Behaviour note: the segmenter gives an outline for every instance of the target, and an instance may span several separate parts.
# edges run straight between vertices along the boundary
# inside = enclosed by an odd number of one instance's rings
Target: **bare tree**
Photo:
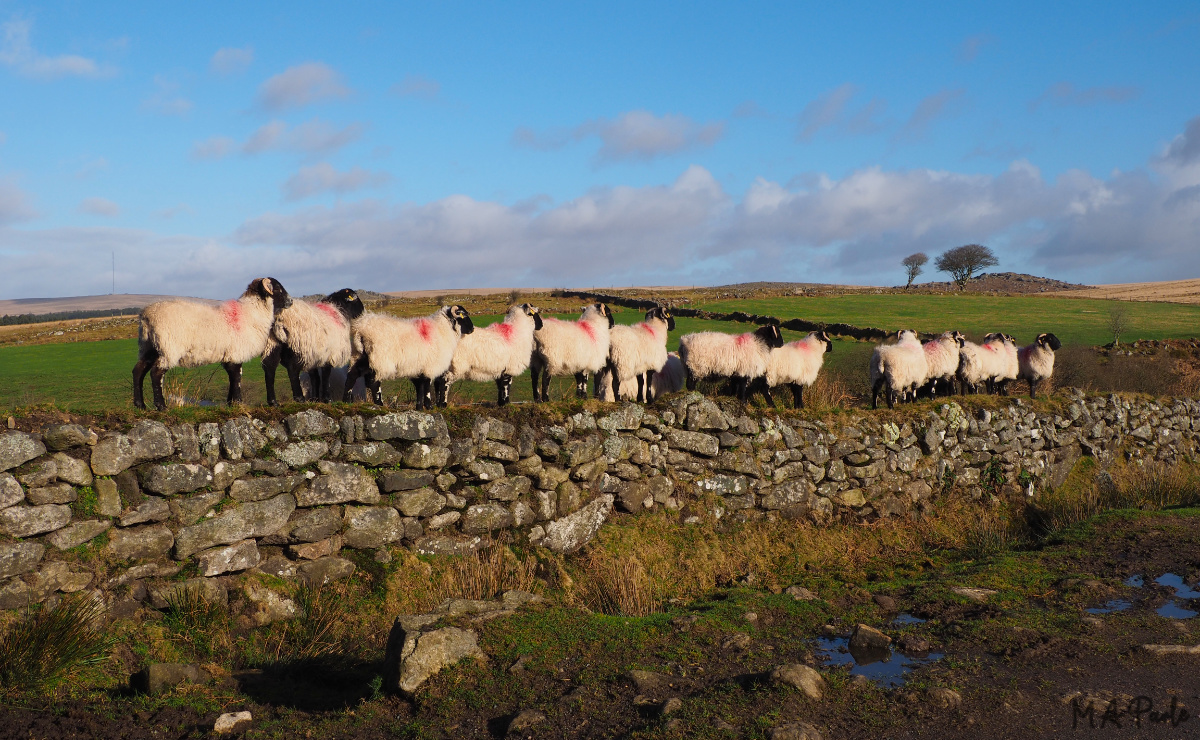
[[[941,255],[935,263],[937,270],[950,273],[960,290],[965,290],[965,283],[978,271],[984,268],[998,265],[998,260],[990,248],[977,244],[969,244],[949,250]]]
[[[928,256],[922,252],[918,252],[903,259],[901,264],[905,267],[907,277],[906,290],[910,288],[915,278],[922,272],[922,268],[928,261]]]
[[[1120,336],[1130,328],[1130,314],[1127,306],[1119,302],[1111,308],[1108,319],[1108,327],[1114,337],[1113,346],[1119,346],[1119,342]]]

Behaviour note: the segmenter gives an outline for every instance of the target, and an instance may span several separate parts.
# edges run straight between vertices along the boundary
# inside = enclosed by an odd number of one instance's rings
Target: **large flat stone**
[[[47,451],[45,445],[30,435],[23,432],[10,431],[0,435],[0,471],[5,471],[16,467],[43,454]]]
[[[38,506],[13,506],[0,510],[0,528],[10,536],[19,538],[30,537],[60,529],[70,523],[72,513],[69,506],[58,504],[49,504]]]
[[[410,697],[428,678],[466,658],[473,657],[479,659],[486,658],[478,646],[477,635],[471,631],[450,627],[425,632],[407,630],[398,619],[389,634],[383,670],[385,690]]]
[[[284,527],[296,505],[295,498],[286,493],[264,501],[244,503],[227,510],[212,518],[204,520],[194,526],[181,528],[175,538],[175,558],[182,560],[199,551],[218,545],[230,544],[244,539],[274,534]]]
[[[0,543],[0,579],[23,574],[34,570],[44,554],[45,548],[42,544],[34,542],[10,542],[8,543]]]
[[[357,549],[374,549],[401,539],[404,533],[404,527],[396,510],[390,507],[369,507],[347,506],[345,516],[345,529],[342,540],[346,546]]]
[[[94,478],[90,466],[86,461],[72,457],[59,451],[51,457],[57,468],[57,476],[59,480],[78,486],[92,485]]]
[[[143,474],[141,484],[143,488],[151,492],[166,496],[193,492],[201,488],[213,484],[213,473],[206,467],[198,464],[187,463],[152,466]]]
[[[294,442],[276,450],[276,458],[293,468],[301,468],[310,464],[321,458],[329,452],[329,446],[327,442],[319,440],[308,440],[310,441]]]
[[[380,499],[379,489],[373,477],[366,471],[354,465],[338,465],[322,461],[321,470],[327,473],[314,478],[308,487],[297,492],[297,506],[306,507],[353,502],[367,504],[377,504]]]
[[[165,556],[175,541],[171,530],[162,525],[151,525],[137,528],[111,530],[108,543],[105,547],[105,551],[113,560],[138,559],[154,559]]]
[[[297,510],[290,522],[290,538],[297,542],[316,542],[328,538],[341,531],[343,524],[343,515],[340,506],[333,506],[303,510]]]
[[[291,476],[250,478],[235,480],[230,487],[229,494],[231,498],[243,502],[259,501],[295,490],[306,479],[301,475],[293,475]]]
[[[15,505],[24,500],[24,492],[22,487],[11,474],[5,473],[0,473],[0,509],[7,508]]]
[[[112,523],[106,520],[87,520],[73,523],[62,529],[55,531],[47,536],[47,541],[59,550],[67,550],[78,546],[90,541],[110,528]]]
[[[228,546],[212,548],[196,554],[195,558],[201,575],[207,577],[245,570],[257,566],[261,559],[255,540],[251,539],[246,539]]]
[[[367,437],[374,440],[402,439],[412,441],[437,437],[444,424],[438,415],[412,411],[385,414],[365,420],[364,431]]]
[[[446,505],[447,497],[430,488],[424,488],[414,491],[397,494],[392,497],[393,502],[396,507],[405,517],[429,517],[438,514]]]
[[[288,416],[285,420],[288,433],[294,437],[305,437],[328,436],[337,433],[339,426],[335,420],[327,415],[314,409],[310,409]]]
[[[567,553],[576,551],[592,539],[613,509],[614,497],[610,494],[603,494],[574,513],[549,523],[545,528],[545,534],[538,544],[553,551]]]
[[[43,441],[50,449],[62,450],[96,444],[98,440],[96,433],[87,428],[77,424],[60,424],[47,426],[42,432]]]
[[[672,448],[683,450],[710,457],[716,456],[720,448],[718,438],[712,435],[696,432],[683,431],[669,427],[665,432],[664,436]]]

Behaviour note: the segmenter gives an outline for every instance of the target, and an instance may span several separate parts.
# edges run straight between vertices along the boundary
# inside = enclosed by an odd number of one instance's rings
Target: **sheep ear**
[[[274,294],[272,282],[270,279],[258,279],[257,281],[263,293],[269,296]]]

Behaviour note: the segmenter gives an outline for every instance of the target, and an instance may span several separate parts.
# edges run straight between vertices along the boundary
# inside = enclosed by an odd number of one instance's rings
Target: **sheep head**
[[[442,311],[454,327],[463,335],[472,333],[474,329],[473,323],[466,309],[460,305],[443,307]]]
[[[364,310],[362,302],[359,298],[354,290],[347,288],[338,291],[323,298],[320,302],[330,304],[334,306],[349,320],[356,319],[361,316]]]
[[[255,278],[248,286],[243,296],[256,296],[266,301],[272,301],[273,314],[277,315],[281,311],[291,305],[292,301],[286,290],[276,278]]]
[[[771,349],[782,347],[784,342],[778,325],[770,324],[760,328],[753,333],[761,340]]]
[[[667,324],[668,331],[675,331],[675,321],[668,308],[662,306],[658,306],[646,312],[646,319],[656,318],[663,321]]]
[[[1061,347],[1061,342],[1053,333],[1043,333],[1038,336],[1036,341],[1040,346],[1047,347],[1047,346],[1053,351],[1058,351]]]
[[[830,337],[826,331],[823,330],[815,333],[817,339],[825,345],[824,353],[829,353],[833,351],[833,345]]]
[[[607,305],[603,303],[597,303],[601,315],[607,317],[609,328],[611,329],[615,323],[615,319],[611,311]]]
[[[521,308],[526,315],[531,317],[534,321],[535,331],[540,330],[543,326],[543,320],[540,314],[540,309],[532,304],[526,303],[521,305]]]

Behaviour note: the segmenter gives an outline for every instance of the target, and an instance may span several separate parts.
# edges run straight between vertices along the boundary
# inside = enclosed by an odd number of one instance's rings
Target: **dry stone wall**
[[[792,518],[821,524],[928,513],[943,490],[970,499],[1031,495],[1061,484],[1081,455],[1108,463],[1120,456],[1170,462],[1195,455],[1200,435],[1200,404],[1193,400],[1156,400],[1075,394],[1053,412],[1015,398],[997,410],[951,402],[895,415],[854,412],[826,422],[754,412],[690,392],[646,408],[630,403],[534,426],[478,415],[468,434],[450,435],[444,416],[410,411],[336,418],[314,408],[272,422],[246,415],[221,423],[169,424],[147,419],[119,431],[59,423],[34,432],[0,432],[0,609],[15,609],[57,598],[55,594],[94,590],[119,614],[148,603],[161,609],[187,588],[209,599],[234,604],[251,626],[296,616],[297,605],[269,579],[244,577],[260,573],[291,581],[319,584],[347,577],[355,570],[353,551],[385,561],[396,546],[429,555],[464,554],[496,532],[561,553],[579,550],[616,511],[632,514],[666,508],[686,527],[711,516],[726,522]]]

